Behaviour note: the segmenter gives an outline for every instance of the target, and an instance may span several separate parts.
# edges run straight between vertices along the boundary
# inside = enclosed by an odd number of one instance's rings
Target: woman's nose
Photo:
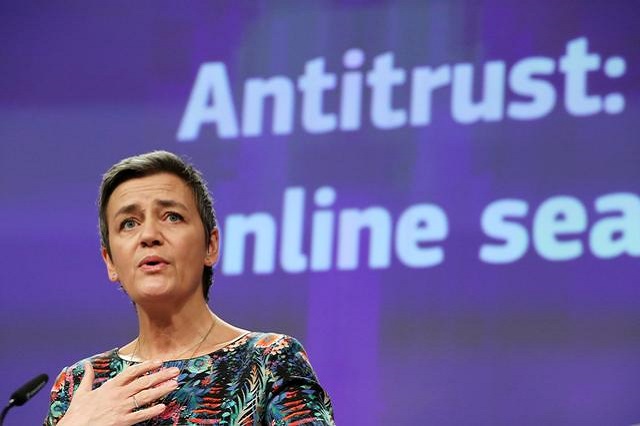
[[[163,241],[162,234],[157,223],[153,220],[149,220],[142,224],[142,231],[140,237],[140,244],[145,247],[157,245],[161,245]]]

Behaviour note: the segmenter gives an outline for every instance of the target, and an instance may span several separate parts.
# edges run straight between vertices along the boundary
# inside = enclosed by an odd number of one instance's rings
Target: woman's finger
[[[77,390],[83,392],[88,392],[92,390],[93,383],[94,379],[94,372],[90,361],[85,361],[84,366],[84,373],[80,383]]]
[[[162,366],[162,361],[144,361],[142,363],[128,367],[120,374],[111,380],[121,385],[125,385],[134,380],[140,376],[144,374],[157,369]]]
[[[133,395],[145,389],[150,388],[171,379],[176,377],[180,374],[180,370],[174,366],[169,368],[165,368],[151,374],[141,376],[129,383],[127,387],[129,394]]]
[[[159,404],[151,407],[146,408],[135,411],[127,415],[127,424],[136,424],[145,420],[148,420],[161,414],[165,410],[166,406],[163,404]]]
[[[169,380],[164,382],[158,386],[151,388],[143,390],[133,395],[136,401],[140,406],[144,406],[150,403],[159,399],[173,391],[178,388],[178,382],[175,380]]]

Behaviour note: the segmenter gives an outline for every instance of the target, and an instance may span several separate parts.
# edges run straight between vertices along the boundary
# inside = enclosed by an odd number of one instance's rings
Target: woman
[[[121,160],[104,175],[100,190],[99,209],[102,254],[110,280],[119,283],[134,303],[139,323],[139,337],[122,347],[96,355],[63,370],[56,380],[51,393],[51,405],[44,425],[98,425],[271,424],[333,424],[331,402],[319,384],[302,347],[295,339],[284,335],[250,332],[226,323],[212,312],[207,305],[208,293],[219,251],[219,236],[211,198],[199,172],[175,155],[163,150]]]

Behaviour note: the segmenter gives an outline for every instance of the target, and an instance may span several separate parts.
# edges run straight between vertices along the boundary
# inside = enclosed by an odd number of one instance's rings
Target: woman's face
[[[133,301],[143,306],[147,300],[156,303],[164,300],[174,303],[202,296],[202,275],[204,266],[211,266],[216,262],[218,254],[218,238],[217,229],[204,244],[204,226],[199,215],[193,192],[180,177],[167,173],[160,173],[144,177],[127,180],[116,188],[109,199],[106,210],[111,256],[104,247],[102,253],[111,280],[120,282]]]

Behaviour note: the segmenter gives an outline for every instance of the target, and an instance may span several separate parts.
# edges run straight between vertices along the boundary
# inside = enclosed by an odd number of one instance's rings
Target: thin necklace
[[[202,338],[195,344],[195,348],[189,359],[193,358],[202,344],[207,338],[210,334],[217,323],[215,316],[212,316],[212,321],[211,325],[208,330]],[[134,361],[136,353],[137,354],[140,342],[140,338],[136,338],[136,345],[132,354],[130,358],[133,363]],[[189,351],[193,346],[188,348],[182,352],[171,357],[169,357],[178,360],[183,355]]]

